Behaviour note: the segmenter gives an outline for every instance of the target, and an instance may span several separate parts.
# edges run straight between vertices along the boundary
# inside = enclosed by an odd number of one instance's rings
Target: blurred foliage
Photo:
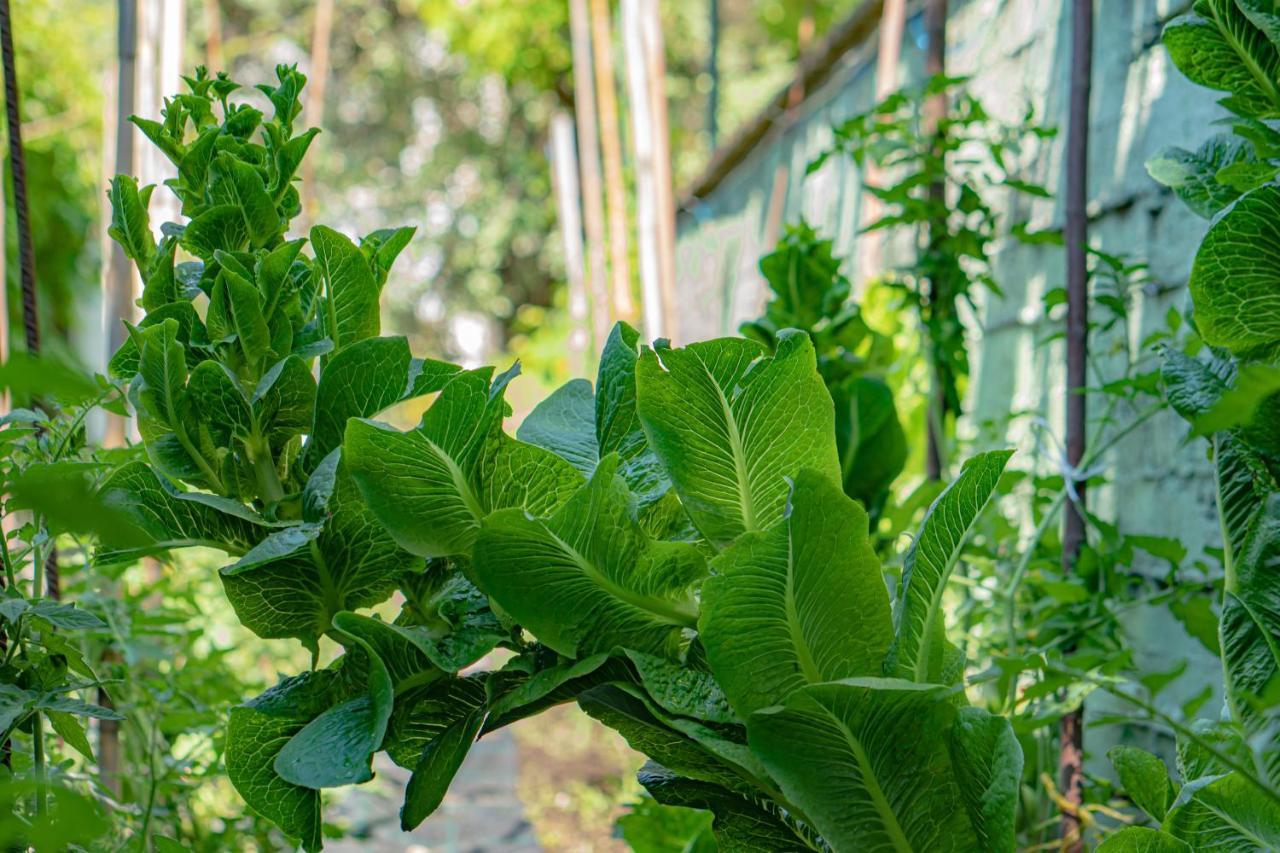
[[[421,350],[473,361],[508,347],[521,355],[530,332],[520,306],[554,307],[563,278],[563,262],[545,143],[549,118],[557,108],[573,108],[572,73],[566,3],[559,0],[499,0],[337,1],[322,135],[313,149],[319,186],[311,214],[360,233],[392,219],[422,225],[403,270],[393,276],[386,298],[389,321]],[[768,0],[721,0],[721,139],[760,109],[790,75],[802,16],[811,13],[817,35],[857,5],[853,0],[807,5]],[[710,156],[708,121],[710,6],[701,3],[663,4],[673,168],[678,188],[693,177]],[[278,62],[297,62],[307,71],[315,4],[284,0],[219,0],[224,67],[235,76],[262,77]],[[615,71],[627,159],[625,71],[618,6],[612,3]],[[205,20],[192,16],[189,55],[207,62]]]
[[[82,300],[97,287],[97,268],[100,252],[96,229],[101,161],[103,97],[114,39],[103,39],[100,34],[115,32],[112,6],[99,0],[62,0],[58,3],[19,3],[14,8],[15,45],[26,156],[28,194],[44,331],[54,340],[97,323],[96,312],[84,312]],[[15,216],[6,147],[4,156],[6,276],[11,340],[22,340]]]

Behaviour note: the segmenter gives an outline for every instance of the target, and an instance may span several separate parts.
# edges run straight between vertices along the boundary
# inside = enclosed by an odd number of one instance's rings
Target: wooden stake
[[[1072,0],[1072,42],[1066,172],[1065,227],[1067,306],[1067,331],[1066,443],[1067,463],[1073,473],[1080,464],[1085,451],[1087,414],[1088,308],[1088,222],[1087,217],[1089,108],[1092,70],[1093,0]],[[1063,717],[1060,726],[1059,765],[1059,787],[1066,802],[1078,808],[1083,800],[1083,707]],[[1076,501],[1069,501],[1064,512],[1062,568],[1065,574],[1073,571],[1085,538],[1085,482],[1075,481]],[[1083,850],[1082,827],[1077,811],[1064,808],[1062,818],[1063,849],[1071,853]]]
[[[223,69],[221,16],[219,0],[202,0],[202,14],[206,39],[205,46],[205,65],[212,73]]]
[[[574,80],[574,96],[583,215],[587,249],[591,325],[593,333],[593,351],[602,347],[610,327],[609,289],[606,256],[604,210],[591,39],[591,30],[587,0],[569,0]]]
[[[658,234],[659,284],[665,336],[674,340],[678,339],[678,315],[676,301],[675,261],[675,196],[672,175],[667,95],[665,85],[666,77],[665,48],[658,0],[644,0],[641,4],[641,22],[653,126],[654,184]]]
[[[589,0],[596,84],[595,91],[598,102],[604,170],[613,311],[617,319],[629,322],[636,321],[636,310],[633,297],[629,254],[625,187],[613,59],[610,9],[608,0]]]
[[[303,110],[303,128],[319,127],[323,120],[327,85],[334,5],[333,0],[318,0],[316,5],[308,70],[309,74],[309,90]],[[296,227],[301,233],[305,233],[316,212],[316,196],[313,191],[314,173],[314,156],[303,159],[300,188],[302,214]]]
[[[114,107],[111,126],[115,128],[114,142],[115,154],[113,174],[135,174],[133,126],[126,119],[135,112],[136,60],[137,54],[137,0],[120,0],[117,4],[118,20],[118,53]],[[128,331],[121,320],[132,318],[134,310],[134,271],[121,246],[109,240],[109,247],[103,282],[103,304],[106,350],[104,362],[124,343]],[[104,447],[119,447],[125,444],[127,424],[125,417],[107,413],[103,441]]]
[[[572,322],[569,347],[574,363],[570,366],[576,373],[585,365],[581,363],[586,344],[587,298],[585,280],[582,228],[579,204],[578,170],[574,148],[574,132],[573,121],[565,111],[557,111],[552,117],[550,126],[552,171],[556,190],[558,215],[563,243],[569,298],[569,312]]]
[[[663,304],[662,259],[659,238],[661,223],[656,155],[654,148],[655,134],[650,72],[645,43],[644,4],[654,0],[622,0],[621,5],[624,52],[627,76],[634,161],[636,204],[636,225],[645,336],[651,340],[667,336],[666,315]]]

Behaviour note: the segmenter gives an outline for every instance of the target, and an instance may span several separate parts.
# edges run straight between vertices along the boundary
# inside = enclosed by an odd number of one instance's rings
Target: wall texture
[[[1090,154],[1091,241],[1098,248],[1148,262],[1153,283],[1134,296],[1129,326],[1094,338],[1099,371],[1113,370],[1126,347],[1135,352],[1147,334],[1163,327],[1170,307],[1182,310],[1192,254],[1206,226],[1147,176],[1143,161],[1164,144],[1195,147],[1221,113],[1212,94],[1187,82],[1169,61],[1159,41],[1163,24],[1191,4],[1185,0],[1097,0]],[[851,278],[859,279],[858,253],[871,237],[857,237],[861,204],[858,175],[852,163],[834,158],[806,180],[804,167],[830,142],[832,124],[873,104],[875,42],[847,54],[839,70],[700,203],[680,211],[677,257],[682,341],[730,333],[762,307],[763,286],[755,263],[770,243],[770,208],[782,211],[782,224],[804,217],[836,242]],[[1035,441],[1026,418],[1007,425],[1010,411],[1040,411],[1054,434],[1062,435],[1063,348],[1035,344],[1057,330],[1044,321],[1043,295],[1064,280],[1062,249],[1009,241],[999,245],[993,264],[1005,296],[980,298],[971,344],[972,378],[967,391],[969,416],[960,433],[975,447],[998,441],[1018,446],[1020,464],[1049,471],[1058,465],[1052,446]],[[1061,195],[1071,33],[1066,3],[1056,0],[954,0],[948,36],[948,73],[972,76],[972,87],[993,113],[1016,120],[1029,102],[1041,121],[1065,130],[1028,156],[1028,174]],[[1187,430],[1175,416],[1166,413],[1131,435],[1107,460],[1112,484],[1094,496],[1096,510],[1129,532],[1182,537],[1193,559],[1218,540],[1210,471],[1200,444],[1186,442]],[[1168,670],[1186,658],[1189,672],[1166,696],[1172,704],[1221,679],[1217,663],[1162,610],[1142,610],[1129,621],[1143,665],[1153,671]],[[1061,227],[1063,214],[1061,199],[1027,201],[1025,197],[996,199],[1010,220],[1028,220],[1032,228]],[[918,15],[908,21],[902,55],[906,75],[919,77],[924,34]],[[891,264],[905,246],[884,246],[883,257]],[[978,435],[980,423],[994,423],[1000,435]],[[1217,714],[1213,701],[1200,713]]]

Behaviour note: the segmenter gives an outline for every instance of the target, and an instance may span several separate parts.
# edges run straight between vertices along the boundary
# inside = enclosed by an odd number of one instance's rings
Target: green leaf
[[[766,853],[821,848],[796,833],[768,801],[747,799],[720,786],[682,777],[653,762],[648,762],[638,773],[638,781],[658,802],[666,805],[709,810],[714,815],[712,829],[720,853]]]
[[[218,252],[234,252],[243,250],[248,244],[249,238],[244,219],[239,207],[225,204],[207,207],[189,222],[182,236],[182,244],[186,249],[206,263],[210,263]]]
[[[834,415],[830,396],[816,370],[815,352],[807,334],[783,333],[774,356],[765,356],[759,345],[743,339],[729,338],[697,343],[679,350],[664,346],[643,352],[636,369],[638,411],[651,445],[668,472],[685,507],[701,534],[720,548],[744,532],[768,529],[783,518],[789,489],[787,479],[808,467],[838,483],[840,468],[834,440]]]
[[[274,203],[267,191],[264,179],[257,169],[224,150],[214,157],[208,169],[208,192],[211,202],[216,205],[233,205],[241,211],[250,245],[255,248],[263,247],[279,234],[282,224]]]
[[[504,669],[492,675],[494,697],[490,704],[490,717],[486,725],[487,732],[532,715],[552,706],[573,700],[586,689],[622,676],[611,662],[606,652],[574,661],[567,661],[526,674],[520,670]]]
[[[932,505],[904,561],[901,587],[894,613],[895,640],[886,665],[886,672],[918,682],[940,683],[945,663],[942,600],[946,585],[978,516],[994,491],[1013,451],[994,451],[975,456],[967,460],[960,474]]]
[[[627,649],[623,651],[634,666],[647,694],[668,713],[716,723],[731,724],[739,722],[722,689],[712,674],[641,652]]]
[[[146,531],[138,526],[128,512],[96,492],[92,476],[93,469],[80,462],[30,463],[5,484],[12,500],[6,511],[30,510],[38,514],[52,534],[75,533],[98,537],[129,547],[141,547],[149,542]]]
[[[371,760],[385,738],[396,688],[384,659],[366,637],[371,627],[362,623],[375,621],[347,613],[343,619],[335,619],[335,625],[345,646],[363,649],[367,675],[366,690],[322,712],[294,735],[275,757],[272,768],[286,782],[314,789],[362,783],[372,778]]]
[[[1280,808],[1274,798],[1268,797],[1237,773],[1230,773],[1225,775],[1204,777],[1185,784],[1169,811],[1163,825],[1164,831],[1185,842],[1193,850],[1274,850],[1280,847]]]
[[[46,599],[33,604],[27,612],[31,615],[43,620],[56,628],[71,631],[104,629],[109,626],[102,619],[90,612],[79,608],[74,604],[66,604]]]
[[[618,458],[612,454],[600,463],[591,481],[546,520],[533,519],[518,507],[493,513],[485,521],[474,546],[472,570],[479,586],[543,643],[569,657],[581,656],[622,646],[671,658],[678,653],[683,629],[696,625],[697,609],[691,587],[705,572],[705,562],[696,548],[686,543],[656,542],[646,537],[632,513],[634,498],[617,472]]]
[[[745,719],[752,711],[781,703],[791,692],[807,684],[880,673],[892,636],[888,596],[879,562],[869,541],[866,512],[820,473],[800,471],[791,494],[789,515],[767,532],[745,533],[711,563],[712,576],[703,585],[699,636],[706,649],[708,661],[735,711]]]
[[[417,428],[403,433],[369,420],[350,420],[344,437],[352,473],[371,511],[405,550],[424,557],[452,556],[468,553],[483,519],[494,510],[519,507],[531,515],[546,515],[558,507],[581,482],[581,476],[565,461],[541,448],[515,441],[500,431],[507,406],[502,396],[508,376],[503,376],[490,387],[488,369],[462,372],[448,382]]]
[[[263,638],[295,637],[312,647],[327,630],[337,612],[372,606],[385,600],[393,592],[399,574],[414,571],[420,564],[397,547],[365,507],[341,458],[341,451],[335,451],[312,475],[303,494],[304,506],[315,507],[313,516],[294,526],[276,531],[249,550],[239,561],[220,570],[220,578],[240,621]],[[333,490],[327,500],[314,494],[327,488]]]
[[[216,340],[225,337],[214,331],[216,327],[225,328],[234,333],[238,341],[245,360],[250,364],[259,364],[270,348],[271,338],[269,329],[263,314],[261,295],[253,284],[230,269],[224,266],[217,279],[211,294],[208,321],[210,330]]]
[[[469,666],[491,651],[510,635],[490,608],[489,598],[460,573],[443,574],[430,570],[401,583],[401,591],[408,600],[398,620],[402,630],[420,647],[434,665],[448,672],[456,672]]]
[[[889,849],[903,851],[965,851],[983,849],[979,839],[1011,825],[1021,767],[1021,758],[1013,754],[992,756],[980,789],[964,793],[961,785],[976,786],[983,770],[970,762],[959,768],[953,758],[955,738],[971,737],[970,726],[956,726],[960,712],[945,689],[892,679],[851,679],[801,688],[788,698],[785,706],[755,712],[748,721],[749,742],[791,802],[800,807],[834,850]],[[1002,750],[1017,749],[1013,737],[997,738]],[[975,799],[986,800],[980,813],[970,811]],[[972,746],[963,750],[966,759],[976,751]]]
[[[74,749],[88,761],[93,762],[95,758],[84,725],[72,714],[62,711],[48,711],[45,715],[55,733],[69,746]]]
[[[690,853],[714,853],[718,850],[712,830],[713,814],[705,810],[663,805],[651,798],[642,798],[630,805],[629,811],[617,819],[617,826],[623,839],[634,853],[669,853],[673,851],[686,851]]]
[[[643,505],[656,502],[670,491],[670,480],[650,446],[638,413],[636,369],[639,356],[639,333],[627,324],[619,321],[612,329],[601,352],[596,385],[594,424],[599,458],[617,452],[621,461],[621,474]]]
[[[1097,847],[1097,853],[1190,853],[1191,848],[1175,837],[1161,830],[1147,827],[1127,827],[1108,837]]]
[[[82,404],[95,399],[102,393],[102,387],[90,376],[73,366],[55,357],[49,356],[34,357],[25,352],[11,352],[7,361],[0,365],[0,387],[8,388],[17,399],[26,400],[37,396],[51,398],[70,406]]]
[[[227,727],[226,768],[228,778],[252,810],[275,823],[288,836],[299,839],[307,853],[320,850],[322,846],[319,791],[287,782],[276,773],[273,762],[287,743],[313,719],[330,706],[334,689],[332,671],[318,671],[284,680],[265,693],[231,710]]]
[[[354,243],[342,234],[324,226],[316,226],[311,231],[310,237],[316,258],[316,273],[323,284],[324,294],[320,308],[325,326],[338,351],[360,340],[378,335],[380,327],[379,304],[379,288],[369,264]]]
[[[1253,421],[1259,409],[1268,398],[1280,393],[1280,367],[1261,364],[1246,364],[1239,368],[1232,387],[1225,390],[1211,406],[1193,420],[1193,433],[1197,435],[1210,435],[1218,431],[1246,425]]]
[[[452,724],[427,744],[406,788],[404,804],[401,810],[401,828],[406,831],[412,830],[436,810],[443,800],[449,786],[484,724],[485,712],[480,708]]]
[[[209,344],[205,325],[191,304],[185,301],[169,304],[149,312],[137,326],[138,331],[162,324],[172,318],[178,325],[176,339],[186,348],[189,368],[198,365],[197,348],[204,348]],[[138,337],[130,336],[113,355],[108,366],[108,372],[114,377],[131,380],[137,373],[139,368]]]
[[[962,707],[956,716],[950,742],[952,765],[982,850],[1013,850],[1016,845],[1015,827],[1023,763],[1022,751],[1009,720],[975,707]]]
[[[1209,229],[1196,255],[1190,278],[1190,288],[1195,307],[1196,320],[1205,342],[1238,351],[1280,340],[1280,186],[1268,185],[1245,194],[1221,215]]]
[[[889,487],[904,468],[908,452],[906,437],[898,417],[892,391],[886,383],[874,377],[856,377],[830,387],[835,409],[837,447],[841,466],[843,488],[846,493],[872,511],[883,503]]]
[[[412,397],[438,392],[460,370],[456,366],[438,361],[413,359],[405,337],[376,337],[360,341],[333,355],[324,366],[316,394],[315,417],[305,455],[314,464],[340,445],[348,419],[373,417],[392,405]]]
[[[1208,139],[1194,153],[1172,145],[1160,149],[1146,161],[1146,169],[1153,179],[1173,190],[1180,200],[1196,214],[1206,219],[1211,218],[1237,198],[1242,193],[1230,185],[1219,182],[1217,177],[1220,170],[1235,163],[1257,163],[1251,145],[1235,136],[1226,134],[1218,134]]]
[[[361,239],[361,248],[374,272],[376,281],[379,288],[385,285],[390,270],[396,259],[408,244],[416,231],[416,227],[405,227],[380,229],[369,234]]]
[[[483,707],[486,701],[486,674],[459,678],[445,678],[432,681],[422,687],[411,690],[397,698],[383,746],[390,758],[398,765],[411,771],[419,764],[427,747],[454,725]]]
[[[1274,116],[1280,107],[1280,97],[1276,89],[1276,81],[1280,79],[1280,60],[1275,47],[1249,20],[1233,0],[1198,0],[1194,6],[1194,13],[1175,18],[1164,29],[1163,41],[1175,65],[1193,82],[1211,89],[1230,93],[1223,104],[1239,115],[1265,117]]]
[[[127,257],[135,261],[140,270],[145,269],[156,249],[155,241],[150,228],[148,205],[154,186],[147,186],[140,189],[135,178],[125,175],[117,175],[111,182],[108,193],[111,209],[111,223],[108,229],[108,235],[120,245]]]
[[[727,787],[744,794],[753,792],[756,780],[742,768],[722,759],[689,737],[665,724],[640,698],[614,685],[606,684],[591,688],[578,696],[578,704],[587,714],[621,734],[632,748],[644,754],[680,775]]]
[[[103,483],[99,490],[103,499],[127,512],[135,525],[147,534],[153,543],[140,550],[144,553],[156,553],[175,548],[198,546],[217,548],[232,554],[244,553],[261,537],[261,531],[250,521],[224,511],[204,501],[187,499],[188,493],[179,492],[170,482],[141,462],[131,462],[116,470]],[[120,547],[134,549],[133,543],[104,535],[102,544],[113,550],[97,552],[96,559],[99,563],[138,558],[138,550],[118,551]]]
[[[1280,648],[1275,639],[1280,636],[1280,578],[1274,570],[1280,558],[1280,486],[1262,458],[1232,434],[1218,434],[1214,440],[1220,514],[1224,538],[1226,572],[1220,633],[1228,706],[1251,738],[1260,738],[1260,757],[1268,780],[1280,786],[1280,747],[1274,735],[1280,718],[1277,690],[1280,686]]]
[[[586,477],[591,477],[600,458],[595,429],[595,401],[591,383],[583,379],[573,379],[563,385],[540,403],[525,417],[516,433],[518,440],[549,450],[569,462]]]
[[[1157,822],[1163,821],[1177,794],[1163,761],[1147,751],[1133,747],[1117,746],[1110,749],[1107,754],[1118,776],[1121,786],[1131,801]]]
[[[309,429],[315,414],[317,397],[317,387],[307,362],[295,355],[291,355],[278,362],[263,376],[254,392],[251,403],[258,430],[263,434],[274,452],[295,436],[303,434]]]
[[[218,446],[227,448],[233,438],[242,440],[253,432],[253,419],[249,404],[237,378],[220,362],[213,360],[202,361],[192,372],[188,384],[188,394],[200,421],[209,428]]]

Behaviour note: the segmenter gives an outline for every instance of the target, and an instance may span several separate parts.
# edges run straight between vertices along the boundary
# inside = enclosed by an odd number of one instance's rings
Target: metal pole
[[[719,128],[718,121],[720,76],[719,71],[719,52],[720,30],[719,0],[709,0],[710,34],[710,49],[708,65],[708,72],[710,80],[710,89],[708,97],[708,125],[710,149],[714,152],[718,143]]]
[[[1068,464],[1074,472],[1085,452],[1087,410],[1085,389],[1088,354],[1088,274],[1087,265],[1088,223],[1087,219],[1089,106],[1091,83],[1093,13],[1092,0],[1072,0],[1073,39],[1066,166],[1065,235],[1067,303],[1067,331],[1066,443]],[[1078,808],[1082,802],[1083,762],[1083,708],[1068,713],[1060,722],[1059,787],[1066,802]],[[1064,516],[1062,567],[1065,573],[1073,570],[1085,539],[1084,511],[1086,494],[1083,481],[1075,481],[1076,501],[1068,503]],[[1062,826],[1063,848],[1072,853],[1082,850],[1081,822],[1076,811],[1064,808]]]
[[[944,381],[937,354],[930,349],[931,386],[927,410],[927,446],[926,473],[929,479],[937,480],[942,477],[946,467],[945,433],[947,410]],[[926,77],[945,74],[947,0],[927,0],[924,11],[927,42],[925,62]],[[925,135],[932,138],[940,151],[939,125],[945,119],[947,108],[946,92],[937,92],[925,101],[922,114]],[[954,310],[953,299],[944,282],[935,277],[926,283],[931,312]],[[928,187],[930,203],[941,206],[945,203],[945,182],[939,178]],[[930,249],[941,239],[946,222],[933,222],[926,239]]]

